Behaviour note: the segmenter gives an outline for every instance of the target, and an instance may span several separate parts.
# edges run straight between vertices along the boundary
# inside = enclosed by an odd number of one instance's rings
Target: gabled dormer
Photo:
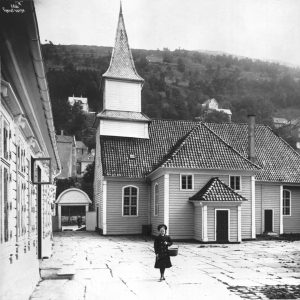
[[[107,71],[102,75],[103,95],[103,111],[98,116],[100,120],[100,135],[119,136],[123,137],[148,138],[148,125],[150,120],[141,111],[141,91],[144,81],[139,75],[136,70],[129,45],[122,10],[122,6],[120,6],[119,19],[116,33],[115,44],[112,54],[110,64]]]

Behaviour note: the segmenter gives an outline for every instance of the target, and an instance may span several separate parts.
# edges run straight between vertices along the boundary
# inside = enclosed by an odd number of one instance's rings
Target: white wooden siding
[[[180,174],[170,174],[170,234],[175,238],[186,239],[195,237],[194,218],[194,208],[189,201],[189,197],[193,196],[197,192],[207,183],[210,178],[215,177],[219,177],[225,184],[229,185],[229,178],[228,174],[221,175],[219,174],[194,174],[194,191],[184,191],[180,190]],[[242,239],[251,239],[251,176],[241,176],[242,190],[238,192],[248,200],[242,203]],[[214,227],[214,215],[212,218],[208,213],[208,227],[210,222],[213,222]],[[189,173],[185,171],[184,173]]]
[[[126,111],[130,111],[141,112],[141,83],[119,81],[107,80],[105,82],[104,105],[104,109],[113,110]]]
[[[122,234],[138,234],[142,233],[142,225],[148,225],[148,201],[150,201],[149,196],[148,186],[146,183],[133,181],[121,181],[107,180],[107,202],[106,206],[107,216],[107,235]],[[131,185],[139,188],[138,207],[138,216],[122,216],[122,188]]]
[[[273,231],[279,234],[280,232],[280,185],[278,184],[271,184],[263,183],[261,186],[261,195],[262,199],[261,208],[261,228],[262,232],[260,233],[263,233],[265,228],[264,219],[264,211],[267,209],[273,210]]]
[[[290,190],[291,194],[291,216],[283,216],[283,233],[300,233],[300,187],[284,186],[284,189]]]
[[[242,233],[242,239],[251,239],[252,237],[252,207],[251,202],[252,204],[251,197],[251,176],[242,176],[241,181],[242,179],[242,190],[238,193],[245,197],[248,201],[243,202],[241,208],[241,213]]]
[[[202,207],[200,206],[195,206],[194,209],[194,222],[195,222],[194,226],[195,230],[195,234],[194,238],[199,241],[202,241]]]
[[[143,122],[128,121],[114,120],[107,120],[105,119],[100,121],[100,135],[116,136],[123,137],[145,138],[149,138],[148,133],[147,127],[147,123]]]
[[[255,185],[255,197],[256,205],[255,203],[256,217],[256,234],[261,234],[263,233],[262,222],[262,187],[261,183],[256,182]]]
[[[180,190],[180,174],[170,174],[169,181],[169,218],[170,230],[169,234],[176,239],[190,239],[194,238],[194,209],[193,204],[189,202],[189,197],[195,194],[195,190],[193,191],[184,190]],[[197,180],[195,175],[195,189],[197,185]]]
[[[158,235],[157,226],[164,223],[164,176],[162,176],[157,179],[151,183],[151,214],[152,234],[154,235]],[[156,216],[154,216],[154,187],[156,183],[158,184],[159,202],[159,214]]]

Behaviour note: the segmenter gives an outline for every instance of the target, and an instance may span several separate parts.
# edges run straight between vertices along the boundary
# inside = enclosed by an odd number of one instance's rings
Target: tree
[[[93,196],[93,185],[94,179],[95,163],[93,162],[86,167],[86,170],[83,176],[81,184],[81,189],[88,194],[88,195],[92,202],[94,201]]]
[[[204,112],[202,121],[210,123],[225,123],[230,121],[229,118],[229,117],[226,113],[217,111],[208,111]]]

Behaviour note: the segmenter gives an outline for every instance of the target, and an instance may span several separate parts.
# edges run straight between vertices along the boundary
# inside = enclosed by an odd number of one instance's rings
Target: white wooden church
[[[267,232],[281,233],[300,233],[300,156],[283,140],[273,133],[269,127],[255,124],[255,117],[249,117],[249,124],[224,123],[220,124],[208,123],[186,120],[153,120],[143,114],[141,106],[141,92],[144,81],[137,73],[129,45],[121,7],[120,9],[114,47],[109,67],[102,77],[104,102],[102,111],[97,116],[96,157],[94,190],[96,202],[97,218],[97,228],[104,235],[140,234],[144,225],[151,225],[153,235],[157,234],[157,225],[163,223],[167,224],[169,234],[175,239],[193,239],[203,242],[240,242],[244,239],[255,239],[257,235]]]

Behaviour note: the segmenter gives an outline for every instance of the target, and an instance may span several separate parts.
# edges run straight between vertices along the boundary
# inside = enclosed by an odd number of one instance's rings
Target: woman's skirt
[[[168,268],[172,267],[172,266],[169,255],[161,257],[156,257],[155,266],[153,267],[158,268]]]

